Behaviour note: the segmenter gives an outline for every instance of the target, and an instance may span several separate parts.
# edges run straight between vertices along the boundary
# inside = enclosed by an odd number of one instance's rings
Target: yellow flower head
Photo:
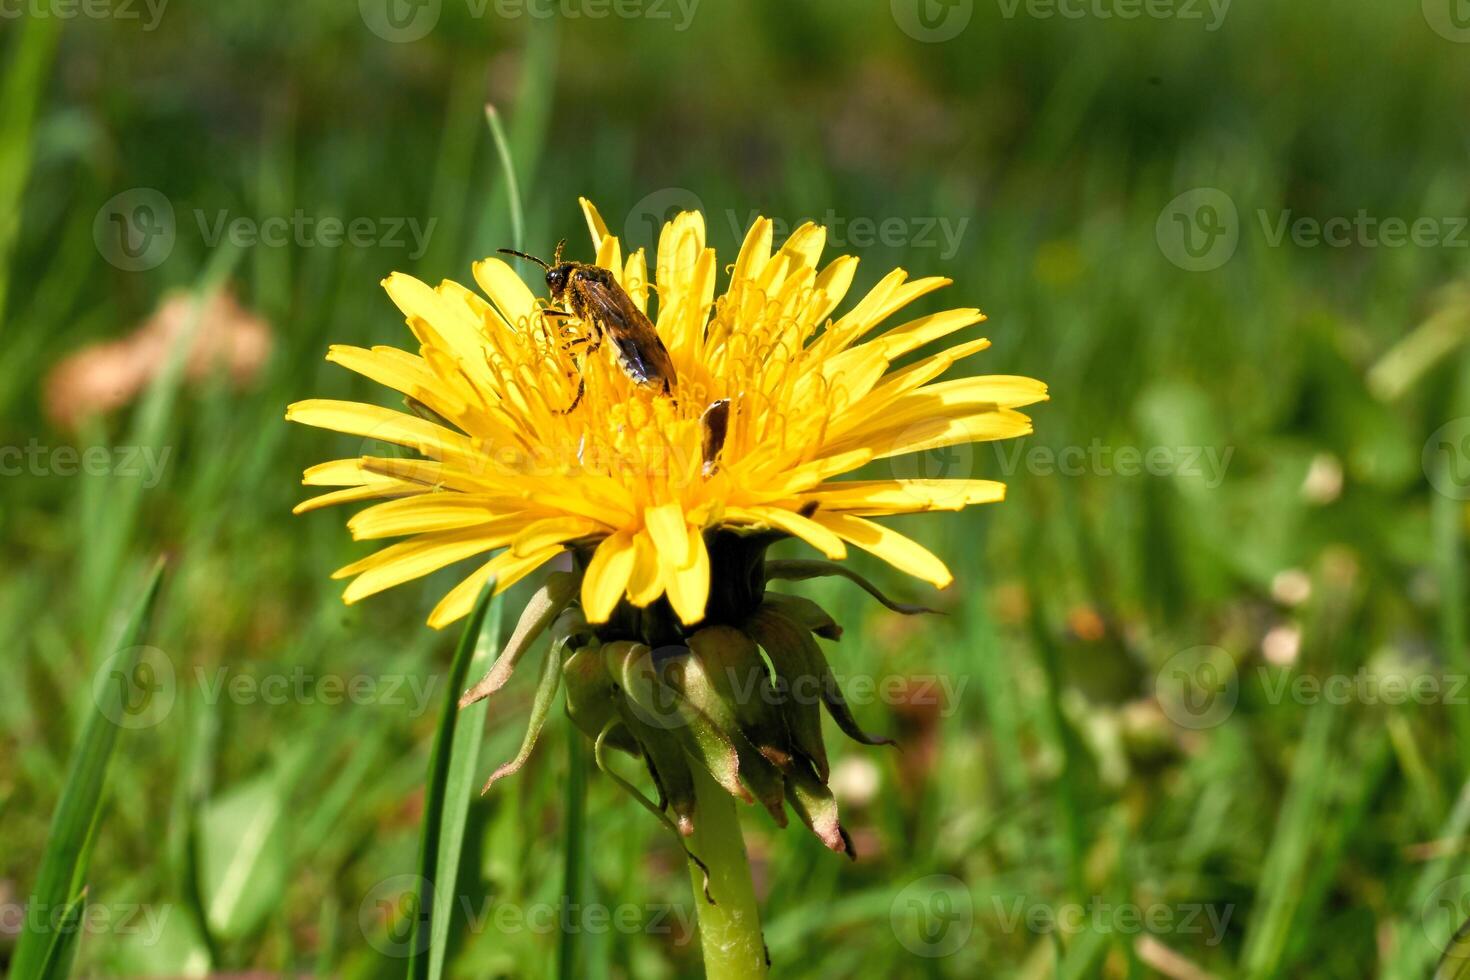
[[[597,327],[559,314],[499,258],[484,259],[472,271],[487,299],[453,281],[434,287],[397,272],[383,282],[421,346],[417,355],[389,347],[332,347],[328,359],[404,394],[413,415],[352,401],[308,400],[289,406],[287,419],[409,448],[421,458],[363,457],[326,462],[305,471],[305,484],[340,488],[302,502],[297,513],[329,504],[379,500],[347,522],[355,539],[406,538],[334,573],[352,579],[343,596],[348,603],[470,557],[498,552],[448,594],[430,614],[437,629],[465,616],[488,580],[503,590],[571,547],[589,556],[580,591],[588,622],[605,622],[623,598],[644,607],[664,596],[685,625],[702,620],[711,588],[705,532],[718,527],[775,531],[801,539],[831,559],[842,559],[851,543],[940,588],[953,578],[937,556],[870,517],[963,507],[1003,499],[1003,483],[970,479],[837,480],[870,461],[947,446],[1026,435],[1032,424],[1017,408],[1046,399],[1045,385],[1025,377],[989,376],[934,382],[956,362],[989,346],[971,339],[893,370],[903,356],[985,319],[976,309],[958,309],[886,326],[900,309],[951,281],[891,272],[844,314],[835,315],[853,280],[858,260],[845,255],[819,267],[827,230],[804,224],[773,254],[773,223],[761,218],[749,230],[723,295],[715,297],[719,268],[700,213],[683,213],[662,228],[653,283],[642,249],[628,257],[591,204],[583,200],[598,265],[611,271],[641,311],[656,297],[656,328],[677,373],[671,388],[636,383]],[[713,459],[706,410],[727,399],[723,444]]]

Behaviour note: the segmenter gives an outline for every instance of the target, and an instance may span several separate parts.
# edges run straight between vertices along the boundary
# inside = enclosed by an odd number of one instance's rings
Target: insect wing
[[[602,330],[610,336],[616,346],[620,361],[633,379],[640,384],[662,383],[666,387],[673,382],[676,372],[667,350],[648,317],[634,305],[631,299],[615,281],[602,282],[593,279],[580,291],[586,306],[586,314],[597,321]]]

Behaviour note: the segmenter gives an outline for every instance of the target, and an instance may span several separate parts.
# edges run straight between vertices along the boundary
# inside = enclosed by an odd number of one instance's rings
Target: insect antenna
[[[551,267],[543,260],[532,255],[511,249],[501,248],[497,252],[510,255],[531,261],[538,264],[544,269],[549,271]],[[557,256],[559,263],[560,246],[558,246]]]

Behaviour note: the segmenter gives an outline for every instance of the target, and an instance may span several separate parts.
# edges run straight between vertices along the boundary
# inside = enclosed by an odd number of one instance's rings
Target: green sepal
[[[528,602],[510,639],[489,672],[460,698],[459,707],[464,708],[498,691],[509,679],[520,660],[540,634],[560,615],[575,595],[579,582],[578,577],[568,572],[554,572]]]
[[[817,603],[805,597],[766,591],[763,598],[763,604],[775,608],[802,627],[822,638],[837,641],[842,635],[842,627]]]
[[[840,823],[836,800],[824,781],[818,781],[804,774],[799,774],[786,781],[788,801],[805,825],[830,849],[839,853],[846,853],[851,860],[856,860],[855,850],[850,837]]]
[[[845,565],[830,561],[812,559],[768,560],[763,569],[767,580],[779,580],[800,581],[822,577],[841,577],[853,582],[890,610],[906,615],[914,615],[926,613],[943,614],[938,610],[914,604],[899,603],[889,598],[871,582]]]
[[[802,632],[802,624],[794,620],[788,620],[800,635],[798,641],[803,648],[802,661],[819,677],[819,689],[823,703],[841,731],[854,741],[871,746],[896,744],[893,739],[883,736],[869,734],[862,729],[851,712],[839,685],[820,646],[810,634]],[[780,617],[785,617],[784,604],[776,604],[770,607],[771,614]]]
[[[805,694],[821,685],[825,663],[817,650],[819,664],[812,661],[811,648],[814,644],[811,634],[771,607],[762,605],[746,622],[745,630],[767,654],[775,671],[778,683],[777,693],[793,749],[812,766],[817,777],[824,784],[830,776],[830,768],[821,731],[821,711],[818,702]]]
[[[625,694],[630,713],[639,715],[648,730],[675,746],[704,767],[727,792],[746,803],[755,802],[750,793],[741,783],[738,753],[730,738],[719,729],[712,720],[669,684],[664,682],[653,662],[652,652],[643,644],[619,646],[617,656],[609,659],[609,668]],[[635,736],[643,743],[644,737],[635,730]]]
[[[689,638],[689,654],[672,660],[665,665],[663,676],[695,709],[703,713],[736,749],[741,781],[770,813],[779,825],[785,827],[787,820],[784,809],[784,789],[781,774],[759,750],[743,729],[736,709],[742,701],[732,690],[731,677],[721,670],[730,659],[743,660],[744,670],[766,672],[766,668],[750,639],[732,628],[716,626],[700,630]],[[737,651],[737,657],[721,656],[728,650]],[[745,657],[738,656],[744,648]]]
[[[563,670],[564,653],[570,642],[586,635],[586,622],[580,611],[569,607],[561,613],[552,629],[552,641],[548,647],[532,705],[527,730],[519,751],[513,759],[501,765],[489,777],[482,792],[487,792],[496,781],[519,771],[529,759],[554,702]]]

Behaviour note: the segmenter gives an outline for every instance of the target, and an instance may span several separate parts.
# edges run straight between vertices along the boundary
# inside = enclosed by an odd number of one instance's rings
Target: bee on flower
[[[994,375],[937,381],[951,366],[987,348],[987,339],[968,339],[898,368],[905,356],[984,320],[975,308],[945,311],[890,325],[902,309],[951,281],[892,272],[840,315],[858,263],[847,255],[821,265],[826,229],[804,224],[773,252],[772,222],[761,218],[749,230],[722,295],[717,295],[718,264],[699,213],[681,213],[662,231],[652,283],[643,250],[627,256],[591,203],[583,201],[598,270],[657,333],[630,346],[662,371],[653,385],[627,368],[628,349],[603,315],[538,298],[504,260],[487,257],[472,269],[483,296],[451,280],[434,287],[397,272],[383,283],[419,345],[418,352],[334,345],[327,358],[403,394],[410,412],[345,401],[309,400],[290,405],[289,420],[401,445],[420,454],[418,459],[363,457],[325,462],[306,471],[306,485],[337,488],[301,503],[298,513],[332,504],[379,501],[348,520],[357,540],[403,539],[339,570],[349,603],[478,555],[486,559],[434,608],[428,622],[439,629],[463,617],[488,581],[502,591],[568,550],[583,556],[578,599],[589,624],[606,623],[622,602],[643,610],[663,600],[684,627],[705,621],[711,588],[711,537],[716,531],[771,532],[800,539],[828,559],[841,560],[854,545],[939,588],[953,579],[940,557],[873,518],[1000,501],[1004,484],[983,479],[842,479],[873,460],[960,444],[1025,436],[1032,424],[1018,409],[1046,398],[1046,386],[1029,378]],[[713,409],[719,424],[717,458],[712,458]]]

